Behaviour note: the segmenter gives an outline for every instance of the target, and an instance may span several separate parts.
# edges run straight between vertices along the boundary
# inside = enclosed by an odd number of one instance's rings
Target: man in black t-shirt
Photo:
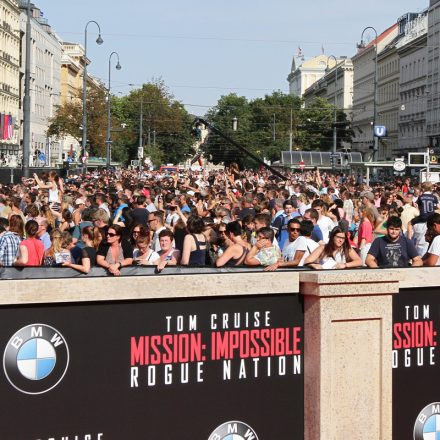
[[[145,206],[146,202],[146,197],[142,195],[140,195],[139,197],[138,195],[136,202],[136,206],[131,213],[135,223],[140,224],[146,227],[148,227],[148,216],[149,212],[146,208]]]
[[[387,221],[387,234],[383,237],[376,238],[373,242],[367,255],[365,263],[369,268],[386,267],[408,267],[411,259],[412,261],[412,266],[422,266],[423,262],[414,245],[410,240],[402,235],[402,222],[400,218],[396,216],[391,216]]]

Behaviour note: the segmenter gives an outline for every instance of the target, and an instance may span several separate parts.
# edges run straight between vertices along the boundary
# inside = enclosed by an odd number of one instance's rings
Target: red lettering
[[[144,361],[144,338],[142,335],[136,343],[136,337],[131,337],[131,366],[139,365],[143,365]]]

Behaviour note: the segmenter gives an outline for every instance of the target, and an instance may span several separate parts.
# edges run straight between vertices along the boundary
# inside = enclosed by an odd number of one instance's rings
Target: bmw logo
[[[414,440],[436,440],[440,438],[440,402],[433,402],[426,406],[419,414],[416,421],[414,428]]]
[[[28,394],[41,394],[47,392],[55,387],[63,378],[67,370],[69,362],[69,352],[67,344],[61,333],[51,326],[43,324],[33,324],[24,327],[17,331],[10,339],[4,352],[3,363],[4,370],[7,378],[13,387],[22,392]]]
[[[224,423],[216,428],[212,433],[209,438],[209,440],[258,440],[258,437],[254,430],[248,425],[240,421],[230,421]]]

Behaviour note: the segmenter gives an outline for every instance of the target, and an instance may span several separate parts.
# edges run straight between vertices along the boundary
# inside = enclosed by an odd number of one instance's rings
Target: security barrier
[[[100,272],[73,278],[63,269],[48,269],[43,279],[27,279],[30,274],[20,270],[22,279],[14,278],[13,269],[4,269],[0,275],[0,346],[3,353],[3,370],[0,374],[0,394],[1,398],[0,437],[10,440],[106,440],[168,438],[277,440],[406,439],[424,440],[438,435],[440,414],[437,348],[440,309],[439,272],[437,268],[396,270],[298,271],[263,272],[256,270],[175,269],[172,273],[156,275],[153,270],[129,273],[123,277],[109,277]]]

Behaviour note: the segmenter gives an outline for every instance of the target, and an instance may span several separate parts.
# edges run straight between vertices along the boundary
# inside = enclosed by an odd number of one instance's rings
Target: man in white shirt
[[[324,206],[324,202],[319,199],[312,201],[312,208],[318,212],[319,216],[317,223],[323,235],[323,239],[324,243],[328,243],[329,239],[329,235],[330,233],[336,225],[331,219],[323,214]]]
[[[283,258],[276,263],[266,268],[265,271],[273,271],[280,267],[302,267],[306,258],[320,245],[310,238],[312,234],[314,226],[313,222],[309,220],[305,220],[300,223],[295,219],[290,220],[288,225],[289,237],[289,243],[286,243],[282,254]]]
[[[440,266],[440,214],[434,213],[429,217],[427,222],[428,234],[434,237],[431,243],[427,252],[423,258],[423,266]]]

